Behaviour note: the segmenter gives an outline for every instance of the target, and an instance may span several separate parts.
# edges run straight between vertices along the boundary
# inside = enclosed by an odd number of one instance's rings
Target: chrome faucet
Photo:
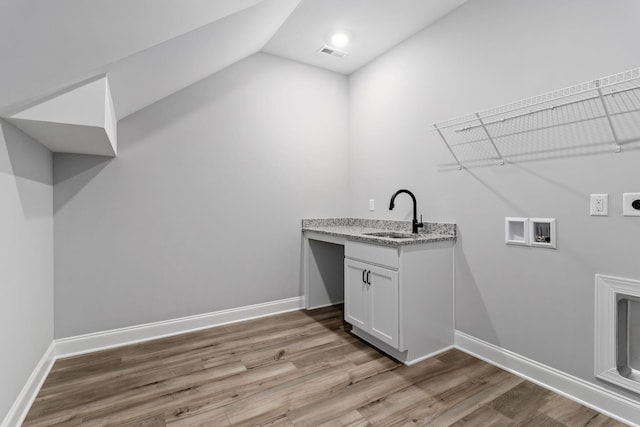
[[[395,205],[395,199],[399,194],[404,193],[408,194],[412,198],[413,204],[413,209],[412,232],[414,234],[418,233],[418,228],[424,227],[422,220],[422,214],[419,223],[417,217],[417,203],[416,198],[412,192],[406,189],[400,189],[393,195],[390,201],[389,210],[393,210]]]

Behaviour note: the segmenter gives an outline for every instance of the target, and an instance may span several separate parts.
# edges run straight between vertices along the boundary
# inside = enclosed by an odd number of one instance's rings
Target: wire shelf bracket
[[[613,138],[615,142],[615,152],[620,154],[621,150],[621,145],[611,118],[611,115],[605,101],[601,86],[600,80],[596,80],[595,85],[597,89],[599,99],[606,116],[611,132]]]
[[[454,159],[456,160],[458,170],[462,170],[462,166],[458,158],[455,154],[451,147],[442,133],[437,124],[432,125],[438,133],[441,138]]]
[[[480,124],[480,125],[486,134],[488,139],[492,146],[498,156],[499,160],[498,162],[500,165],[504,165],[504,160],[491,135],[479,114],[480,113],[475,114]]]

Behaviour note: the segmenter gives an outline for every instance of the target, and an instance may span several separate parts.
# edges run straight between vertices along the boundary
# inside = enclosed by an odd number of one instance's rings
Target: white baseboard
[[[301,309],[304,307],[304,297],[295,297],[287,299],[247,306],[198,315],[128,327],[55,340],[56,358],[67,357],[165,337],[223,325]]]
[[[34,370],[22,389],[9,411],[0,425],[0,427],[13,427],[21,425],[47,376],[55,360],[55,344],[53,341],[49,346],[36,366]]]
[[[339,301],[331,302],[324,304],[311,307],[308,307],[307,310],[313,310],[328,307],[341,304],[344,304],[344,300]]]
[[[455,345],[458,349],[548,389],[624,423],[640,427],[640,402],[633,400],[602,387],[560,371],[461,332],[455,331]]]

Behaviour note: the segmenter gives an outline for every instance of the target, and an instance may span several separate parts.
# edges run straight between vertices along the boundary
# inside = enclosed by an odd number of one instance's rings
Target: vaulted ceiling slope
[[[3,65],[0,69],[0,115],[9,115],[55,95],[78,83],[105,73],[109,74],[117,118],[120,119],[261,49],[295,8],[300,0],[94,0],[90,1],[64,0],[49,1],[33,0],[0,0],[0,51]]]
[[[60,140],[46,140],[52,129],[57,129],[61,139],[68,130],[51,125],[50,115],[38,115],[39,109],[33,107],[54,99],[49,105],[72,105],[67,101],[85,98],[87,84],[106,75],[107,98],[112,99],[117,121],[254,53],[262,51],[345,74],[350,73],[459,6],[467,0],[106,0],[79,1],[75,0],[0,0],[0,55],[3,65],[0,69],[0,116],[7,118],[54,151],[67,150]],[[332,31],[337,29],[349,31],[354,37],[348,48],[349,56],[340,59],[316,53]],[[84,153],[95,154],[103,150],[116,152],[115,136],[108,145]],[[66,94],[75,90],[84,90],[80,96]],[[104,94],[93,103],[104,105]],[[79,126],[69,119],[66,126]],[[101,135],[115,132],[102,130]]]

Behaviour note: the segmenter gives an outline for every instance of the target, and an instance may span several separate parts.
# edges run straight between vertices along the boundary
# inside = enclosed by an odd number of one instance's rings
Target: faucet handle
[[[422,213],[420,216],[420,222],[416,225],[419,227],[424,227],[423,219],[422,218]]]

